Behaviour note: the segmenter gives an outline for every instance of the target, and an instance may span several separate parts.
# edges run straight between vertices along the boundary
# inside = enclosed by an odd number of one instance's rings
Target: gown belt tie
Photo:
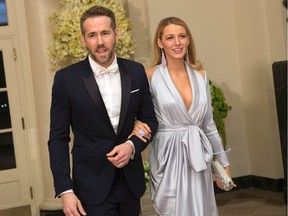
[[[207,169],[207,163],[211,162],[213,158],[213,151],[210,142],[207,137],[203,131],[199,126],[195,125],[159,125],[158,130],[158,132],[168,132],[185,131],[185,133],[181,141],[185,148],[187,153],[189,165],[192,168],[197,172],[203,171],[203,170]]]

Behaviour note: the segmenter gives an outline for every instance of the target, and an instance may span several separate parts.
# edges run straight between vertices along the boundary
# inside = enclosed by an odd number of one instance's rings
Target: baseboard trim
[[[53,210],[55,211],[51,210],[40,210],[40,216],[65,216],[65,213],[64,215],[63,210]]]
[[[285,186],[284,179],[273,179],[265,177],[256,176],[252,175],[248,175],[248,176],[237,177],[233,178],[234,183],[238,186],[232,190],[237,190],[249,188],[253,187],[256,188],[277,192],[281,192],[285,190],[287,190],[287,184],[285,188]],[[62,210],[57,210],[53,211],[49,210],[41,210],[40,212],[40,216],[64,216],[64,214]],[[226,192],[224,191],[219,189],[214,182],[214,190],[216,194]]]
[[[286,188],[284,184],[284,179],[273,179],[265,177],[250,175],[246,176],[237,177],[233,178],[234,183],[238,186],[232,190],[238,190],[252,187],[262,189],[276,192],[280,192],[284,191],[284,188],[288,189],[286,184]],[[219,193],[225,192],[217,187],[214,181],[214,189],[216,194]]]

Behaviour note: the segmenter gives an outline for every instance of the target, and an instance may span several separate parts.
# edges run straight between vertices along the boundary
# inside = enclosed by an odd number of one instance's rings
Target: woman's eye
[[[184,40],[185,40],[189,37],[187,36],[189,35],[183,34],[179,36],[179,39]]]

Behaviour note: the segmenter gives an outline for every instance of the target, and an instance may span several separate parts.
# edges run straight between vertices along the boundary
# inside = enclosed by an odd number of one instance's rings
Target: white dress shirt
[[[121,90],[121,83],[120,74],[117,63],[116,54],[114,60],[111,65],[107,68],[101,66],[94,61],[89,54],[89,62],[93,72],[94,76],[99,87],[100,92],[104,101],[106,109],[115,133],[117,133],[118,126],[120,114],[121,104],[121,99],[122,95]]]
[[[93,72],[101,94],[109,117],[115,133],[117,133],[118,126],[119,122],[121,107],[122,91],[120,74],[117,62],[117,57],[115,54],[115,58],[111,65],[107,68],[101,66],[94,61],[89,55],[88,59]],[[135,146],[131,140],[127,140],[133,147],[134,150],[130,158],[133,160],[135,153]]]

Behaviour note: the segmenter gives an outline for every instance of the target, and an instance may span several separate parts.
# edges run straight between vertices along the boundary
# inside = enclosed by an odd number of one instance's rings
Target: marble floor
[[[233,191],[216,194],[216,200],[218,207],[219,215],[222,216],[287,216],[287,205],[284,201],[284,197],[282,192],[280,193],[274,192],[253,188],[246,189],[236,190]],[[148,192],[146,192],[142,199],[142,216],[156,216],[156,214],[151,203]]]

